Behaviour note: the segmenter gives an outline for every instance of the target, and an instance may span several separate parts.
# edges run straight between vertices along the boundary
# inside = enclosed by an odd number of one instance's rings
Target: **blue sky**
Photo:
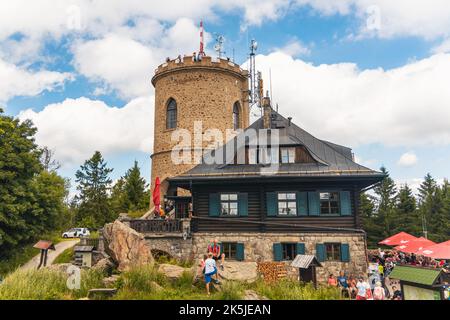
[[[202,18],[206,28],[208,53],[214,55],[214,34],[224,34],[226,55],[245,67],[250,39],[255,38],[259,43],[257,66],[263,73],[267,84],[269,68],[273,77],[274,99],[280,106],[280,112],[293,117],[295,122],[320,138],[351,146],[361,164],[377,169],[384,164],[398,183],[409,182],[414,188],[428,171],[439,180],[450,176],[450,94],[448,88],[450,77],[450,18],[450,5],[446,1],[434,0],[432,8],[424,6],[424,1],[399,1],[395,4],[388,4],[384,1],[349,0],[334,2],[315,0],[208,1],[204,0],[181,1],[173,0],[166,3],[112,0],[106,6],[100,1],[77,0],[70,6],[48,0],[39,0],[32,3],[25,1],[4,1],[0,7],[0,72],[0,101],[9,115],[31,118],[39,129],[37,142],[53,149],[62,165],[61,174],[73,179],[74,171],[96,150],[100,150],[114,170],[113,178],[118,179],[138,159],[145,179],[150,180],[150,159],[153,135],[153,89],[150,82],[154,69],[168,56],[191,53],[198,48],[198,23]],[[10,19],[19,11],[23,19]]]

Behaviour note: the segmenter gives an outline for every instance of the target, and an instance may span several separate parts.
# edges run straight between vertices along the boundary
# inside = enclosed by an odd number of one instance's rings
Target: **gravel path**
[[[55,245],[55,251],[49,250],[47,260],[47,266],[51,265],[56,258],[63,252],[68,249],[74,247],[79,241],[79,239],[75,239],[73,240],[63,241]],[[24,265],[20,268],[23,270],[35,269],[38,267],[40,260],[40,253],[34,257]]]

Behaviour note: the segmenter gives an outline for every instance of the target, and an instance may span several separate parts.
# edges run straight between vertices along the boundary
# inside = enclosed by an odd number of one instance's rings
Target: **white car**
[[[63,233],[62,236],[64,238],[76,238],[89,237],[90,235],[90,231],[86,228],[73,228]]]

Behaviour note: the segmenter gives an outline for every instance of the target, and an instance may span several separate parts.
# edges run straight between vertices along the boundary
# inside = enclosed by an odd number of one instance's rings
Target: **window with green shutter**
[[[308,196],[307,192],[297,192],[297,211],[299,216],[307,216],[308,214]]]
[[[303,243],[297,243],[296,254],[297,255],[304,255],[306,250],[305,249],[305,244]]]
[[[244,261],[245,259],[244,244],[242,243],[237,243],[236,248],[236,260],[239,261]]]
[[[347,244],[341,244],[341,261],[344,262],[350,262],[350,252],[349,245]]]
[[[325,249],[325,245],[323,244],[316,244],[316,256],[319,262],[324,262],[326,260]]]
[[[278,204],[277,193],[275,192],[269,192],[267,193],[266,194],[266,204],[267,216],[277,216],[278,214]]]
[[[209,196],[209,216],[215,217],[220,216],[221,212],[220,199],[220,194],[218,193],[210,193]]]
[[[238,196],[238,215],[241,216],[248,216],[248,194],[246,193],[239,193]]]
[[[282,253],[283,255],[282,244],[280,243],[274,243],[273,246],[273,251],[274,261],[282,261]]]
[[[308,192],[308,199],[309,211],[309,215],[314,216],[319,216],[320,214],[320,197],[318,192]]]
[[[352,215],[351,197],[349,191],[341,191],[340,194],[340,212],[342,216],[348,216]]]

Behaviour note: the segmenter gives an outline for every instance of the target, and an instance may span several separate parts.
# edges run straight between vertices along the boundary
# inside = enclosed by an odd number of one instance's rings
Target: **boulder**
[[[244,262],[226,261],[224,264],[224,270],[219,269],[219,276],[225,280],[246,282],[251,283],[256,281],[258,277],[257,268],[257,262]]]
[[[114,223],[108,224],[104,227],[103,232],[104,239],[106,243],[105,248],[106,251],[117,265],[118,271],[128,271],[131,267],[148,264],[153,264],[154,262],[150,247],[146,241],[143,235],[119,221],[115,221]]]
[[[245,290],[244,292],[244,296],[243,300],[270,300],[267,297],[261,296],[253,290]]]
[[[180,278],[185,271],[189,271],[191,269],[186,269],[182,267],[174,265],[168,264],[161,264],[159,267],[158,271],[163,274],[170,280],[176,280]]]
[[[92,267],[92,269],[101,271],[102,272],[106,273],[110,273],[113,269],[115,266],[114,262],[109,258],[104,258],[100,260]]]

